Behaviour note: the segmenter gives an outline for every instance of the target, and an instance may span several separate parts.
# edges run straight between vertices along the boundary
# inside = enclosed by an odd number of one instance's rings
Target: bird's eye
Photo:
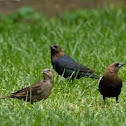
[[[118,67],[119,65],[119,63],[116,63],[115,66]]]
[[[50,70],[46,71],[48,72],[52,71]]]

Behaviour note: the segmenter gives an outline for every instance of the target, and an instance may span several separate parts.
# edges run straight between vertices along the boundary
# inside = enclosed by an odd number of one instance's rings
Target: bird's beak
[[[41,73],[43,74],[47,72],[45,71],[44,69]]]
[[[51,49],[55,50],[55,47],[54,46],[50,46]]]
[[[126,63],[119,63],[119,67],[121,67],[126,64]]]

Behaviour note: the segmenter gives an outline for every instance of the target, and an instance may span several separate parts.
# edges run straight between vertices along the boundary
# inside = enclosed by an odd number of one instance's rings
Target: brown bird
[[[60,75],[66,78],[68,77],[72,77],[72,81],[74,78],[78,79],[82,77],[89,77],[95,79],[99,79],[99,78],[96,74],[95,76],[95,71],[87,67],[80,64],[72,59],[72,58],[65,54],[64,53],[60,47],[56,45],[52,46],[50,46],[51,50],[51,59],[52,65],[56,72]]]
[[[51,93],[51,91],[53,87],[54,78],[53,73],[50,69],[45,69],[42,71],[44,79],[39,81],[39,82],[36,83],[29,87],[27,87],[18,91],[14,93],[11,93],[10,96],[0,97],[2,99],[11,98],[18,99],[33,103],[34,102],[35,102],[48,98]]]
[[[99,89],[98,89],[101,94],[102,96],[103,94],[103,99],[105,102],[105,98],[108,97],[116,97],[116,102],[118,102],[118,95],[120,94],[122,86],[122,80],[118,75],[118,73],[119,69],[126,63],[114,63],[110,65],[109,65],[106,71],[105,72],[104,76],[102,77],[99,83]]]

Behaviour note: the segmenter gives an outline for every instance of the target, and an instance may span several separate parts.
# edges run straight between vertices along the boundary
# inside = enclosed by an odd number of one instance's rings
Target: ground
[[[65,11],[70,11],[75,10],[81,8],[88,8],[86,9],[98,7],[103,8],[107,6],[109,6],[113,7],[113,6],[118,8],[119,7],[124,7],[126,3],[125,4],[125,0],[103,0],[105,1],[97,0],[49,0],[51,1],[47,0],[0,0],[0,13],[4,14],[8,14],[15,11],[19,8],[23,6],[31,6],[37,11],[41,12],[48,17],[57,16],[58,16],[64,12]]]

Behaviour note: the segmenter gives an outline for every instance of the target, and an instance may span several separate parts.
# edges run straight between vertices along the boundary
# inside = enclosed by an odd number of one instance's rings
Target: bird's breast
[[[110,86],[117,87],[121,85],[122,83],[121,84],[121,79],[118,77],[108,77],[110,78],[106,78],[105,81],[105,85]]]

